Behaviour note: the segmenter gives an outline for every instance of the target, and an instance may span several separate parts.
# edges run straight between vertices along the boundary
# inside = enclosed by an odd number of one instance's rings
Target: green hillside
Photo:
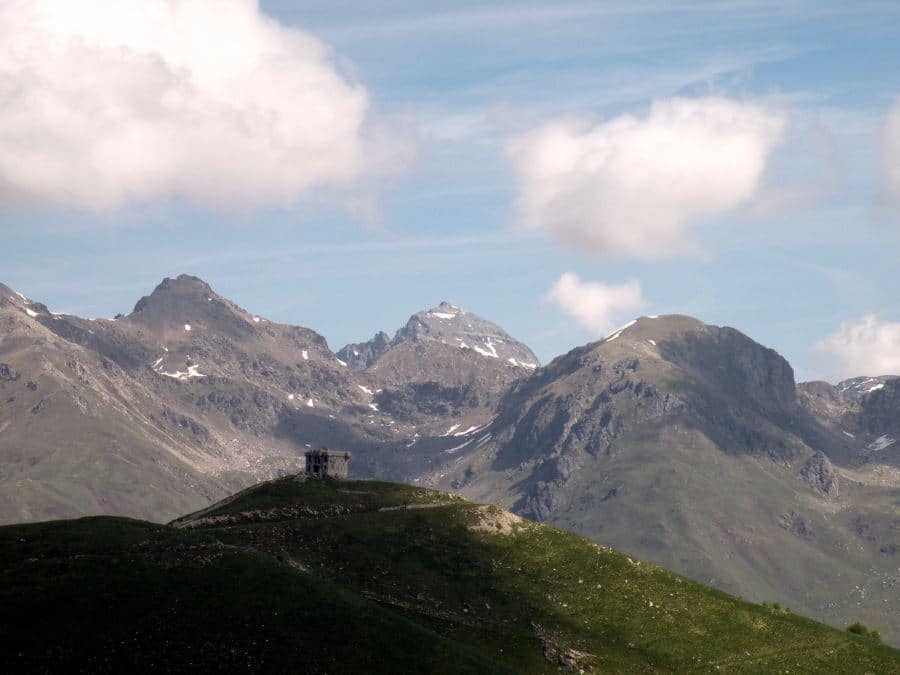
[[[495,507],[480,506],[443,493],[403,485],[357,481],[303,481],[287,478],[257,486],[211,508],[165,526],[111,517],[0,527],[0,671],[76,671],[89,672],[250,670],[276,672],[410,672],[545,673],[563,669],[601,673],[672,672],[747,672],[900,673],[900,653],[870,638],[841,632],[784,611],[747,603],[552,527],[524,521]]]

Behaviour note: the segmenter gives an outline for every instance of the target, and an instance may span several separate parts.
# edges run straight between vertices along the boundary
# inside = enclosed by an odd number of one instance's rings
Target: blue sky
[[[185,272],[202,276],[221,294],[270,319],[308,326],[324,334],[333,349],[400,326],[412,312],[447,300],[494,320],[534,349],[543,361],[602,335],[603,328],[638,314],[688,313],[711,323],[733,325],[789,358],[801,378],[867,374],[900,366],[900,212],[883,168],[895,155],[883,132],[900,90],[900,4],[889,2],[596,2],[528,3],[295,2],[263,0],[258,16],[318,37],[332,49],[329,68],[368,96],[365,155],[385,158],[351,186],[299,177],[271,200],[261,187],[220,208],[203,182],[179,174],[144,192],[132,182],[110,206],[85,187],[85,198],[59,199],[59,185],[22,197],[3,183],[15,170],[15,144],[0,140],[0,224],[7,245],[0,280],[57,310],[98,317],[126,312],[163,277]],[[559,187],[563,209],[572,209],[574,221],[556,222],[553,212],[533,212],[537,226],[523,229],[523,199],[542,186],[524,176],[533,155],[511,154],[511,144],[555,121],[579,119],[566,133],[594,130],[596,143],[619,142],[607,122],[631,116],[639,130],[655,129],[652,103],[671,101],[724,101],[752,114],[751,132],[762,115],[778,129],[762,145],[766,165],[734,185],[734,198],[712,208],[691,198],[672,241],[691,240],[700,252],[640,254],[640,247],[660,236],[652,210],[643,223],[630,220],[634,200],[623,202],[624,215],[610,216],[610,193],[594,189],[594,172]],[[78,82],[89,94],[130,84],[132,69]],[[586,295],[558,302],[547,293],[566,272],[576,274]],[[332,97],[342,105],[328,113],[353,119],[354,91],[342,85]],[[640,285],[640,298],[590,293],[592,282],[613,290],[628,281]],[[239,153],[232,153],[240,187],[242,161],[257,184],[268,176]],[[640,226],[649,229],[623,249],[601,243]],[[652,180],[641,194],[641,205],[665,203]],[[336,135],[324,155],[354,154]],[[53,139],[55,116],[31,134]],[[571,238],[597,234],[603,242],[573,246]],[[0,115],[0,139],[13,129]],[[730,173],[732,164],[719,158],[719,173]],[[298,154],[291,160],[303,164],[318,157]],[[254,100],[272,92],[253,89]],[[344,170],[335,160],[327,171]]]

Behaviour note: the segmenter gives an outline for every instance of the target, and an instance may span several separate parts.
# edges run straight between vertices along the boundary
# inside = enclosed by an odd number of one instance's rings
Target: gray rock
[[[804,465],[800,472],[801,479],[813,489],[825,495],[837,497],[839,493],[839,479],[832,463],[824,453],[817,451]]]

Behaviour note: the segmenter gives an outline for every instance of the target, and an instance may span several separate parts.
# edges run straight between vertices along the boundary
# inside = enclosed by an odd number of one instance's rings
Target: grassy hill
[[[785,611],[744,602],[553,527],[524,521],[496,507],[481,506],[444,493],[397,484],[357,481],[299,481],[290,477],[260,485],[167,526],[107,517],[0,527],[0,671],[26,671],[231,670],[314,672],[411,672],[544,673],[564,669],[597,673],[674,672],[747,672],[900,673],[900,653],[868,637],[841,632]]]

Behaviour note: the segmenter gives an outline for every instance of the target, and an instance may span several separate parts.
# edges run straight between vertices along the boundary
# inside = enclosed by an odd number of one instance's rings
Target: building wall
[[[349,473],[349,453],[342,453],[336,452],[328,454],[326,459],[320,455],[315,455],[312,453],[307,453],[306,460],[306,473],[322,477],[326,476],[340,479],[347,478]]]
[[[347,478],[348,474],[348,459],[343,455],[329,456],[328,471],[328,475],[335,478]]]

